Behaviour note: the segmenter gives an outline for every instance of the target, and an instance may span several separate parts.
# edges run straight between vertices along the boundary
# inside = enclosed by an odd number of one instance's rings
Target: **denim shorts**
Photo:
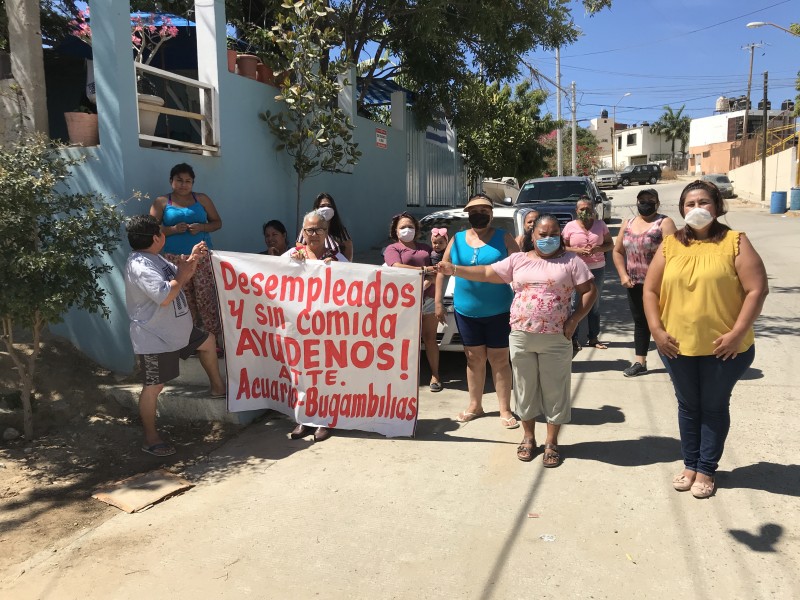
[[[507,312],[487,317],[470,317],[462,315],[456,311],[455,316],[457,326],[463,346],[485,346],[489,348],[509,348],[510,322],[510,313]]]
[[[435,301],[433,297],[425,297],[423,302],[422,311],[423,315],[427,314],[431,314],[435,313]]]

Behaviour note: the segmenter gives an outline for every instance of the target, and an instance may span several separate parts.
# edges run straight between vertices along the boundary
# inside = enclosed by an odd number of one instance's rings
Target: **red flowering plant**
[[[164,43],[176,37],[179,32],[177,27],[173,25],[171,18],[153,13],[134,13],[131,18],[131,39],[135,62],[149,65],[157,52]],[[76,19],[70,21],[71,34],[92,46],[92,32],[89,22],[89,8],[79,11]]]

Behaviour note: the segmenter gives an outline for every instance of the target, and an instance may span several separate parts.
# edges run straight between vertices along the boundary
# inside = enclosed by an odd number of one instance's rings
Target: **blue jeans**
[[[603,287],[605,270],[605,266],[589,270],[594,277],[594,283],[597,289],[597,297],[592,307],[589,312],[581,321],[575,331],[573,336],[573,340],[580,343],[585,341],[598,339],[600,331],[600,299]],[[578,295],[573,292],[571,302],[572,313],[577,310]]]
[[[671,378],[678,401],[678,418],[684,464],[686,468],[713,477],[718,467],[730,425],[730,397],[734,386],[752,363],[755,355],[755,345],[747,351],[724,361],[713,356],[681,356],[671,359],[659,354]]]

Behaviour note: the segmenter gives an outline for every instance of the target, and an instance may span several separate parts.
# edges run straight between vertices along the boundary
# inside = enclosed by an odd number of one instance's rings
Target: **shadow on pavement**
[[[779,524],[770,523],[762,525],[758,534],[753,534],[744,530],[729,530],[730,535],[739,542],[746,545],[753,551],[758,552],[773,553],[777,551],[775,545],[779,540],[784,530]]]
[[[601,425],[611,423],[621,423],[625,422],[625,416],[620,407],[605,405],[598,409],[580,408],[573,407],[571,411],[572,418],[569,425]]]
[[[681,452],[680,441],[675,438],[656,436],[646,436],[638,439],[609,441],[581,442],[563,446],[566,460],[573,459],[592,460],[625,467],[632,467],[662,463],[673,462],[681,459]]]
[[[726,488],[738,488],[760,490],[772,493],[796,497],[800,497],[800,465],[786,465],[767,462],[760,462],[743,467],[739,467],[729,472],[721,471],[717,473],[718,486]]]

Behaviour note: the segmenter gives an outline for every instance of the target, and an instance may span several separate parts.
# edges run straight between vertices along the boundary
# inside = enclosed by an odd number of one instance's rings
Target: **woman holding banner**
[[[431,265],[431,256],[432,248],[427,244],[418,242],[420,227],[419,221],[406,211],[393,217],[390,225],[389,236],[395,243],[388,246],[384,253],[384,260],[387,266],[418,270],[426,277],[426,285],[423,294],[422,317],[422,339],[425,345],[426,355],[431,372],[431,378],[429,387],[432,392],[439,392],[443,389],[439,377],[439,351],[437,339],[437,319],[435,313],[434,286],[430,285],[436,271]],[[427,278],[430,273],[431,280]]]
[[[528,462],[533,459],[536,446],[534,431],[535,418],[543,414],[548,422],[543,457],[543,467],[557,467],[561,461],[558,446],[558,435],[561,425],[571,420],[571,384],[572,337],[579,322],[588,313],[596,298],[597,293],[590,270],[576,254],[566,251],[557,218],[546,214],[537,219],[531,235],[526,236],[522,251],[490,265],[463,266],[442,261],[438,273],[472,281],[511,285],[515,291],[510,311],[510,352],[515,384],[514,390],[516,406],[524,431],[523,439],[516,451],[518,460]],[[577,310],[570,315],[570,298],[574,291],[578,297]]]
[[[512,380],[509,362],[509,314],[513,293],[507,284],[499,281],[475,282],[458,278],[453,296],[456,322],[467,359],[467,381],[469,393],[469,406],[456,417],[458,422],[465,423],[486,415],[482,405],[487,359],[491,366],[493,380],[499,403],[501,423],[507,430],[520,426],[510,409]],[[465,207],[471,228],[455,234],[445,250],[443,261],[457,266],[478,265],[489,265],[519,251],[519,246],[509,232],[492,227],[493,204],[484,194],[476,194],[471,197]],[[444,289],[444,274],[440,271],[436,280],[435,303],[436,316],[440,323],[446,323],[446,314],[443,303]]]
[[[283,256],[288,256],[296,260],[321,260],[327,263],[332,261],[349,262],[343,254],[327,247],[325,241],[328,234],[328,221],[316,210],[305,215],[301,232],[305,241],[305,245],[300,245],[287,251]],[[325,427],[319,427],[315,428],[298,423],[290,435],[291,439],[299,439],[313,433],[315,441],[320,442],[329,438],[332,434],[332,429]]]

